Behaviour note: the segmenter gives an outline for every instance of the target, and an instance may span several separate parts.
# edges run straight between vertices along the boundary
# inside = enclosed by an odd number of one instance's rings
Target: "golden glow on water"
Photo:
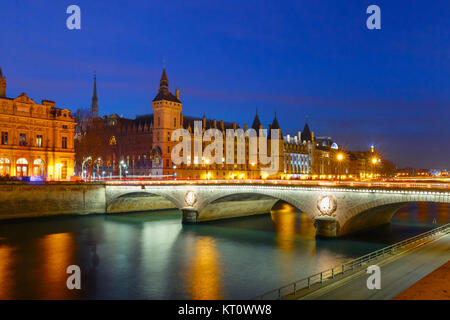
[[[418,202],[418,221],[425,223],[429,220],[429,203],[425,202]]]
[[[73,260],[75,247],[73,236],[71,233],[59,233],[55,234],[49,234],[39,240],[38,246],[38,250],[40,258],[39,269],[39,279],[34,279],[38,282],[42,299],[63,299],[73,297],[74,291],[69,290],[66,285],[66,281],[69,275],[65,272],[68,266],[77,263]]]
[[[0,247],[0,299],[12,299],[13,278],[12,274],[13,266],[13,259],[14,257],[13,252],[13,248],[9,246],[4,245]]]
[[[313,222],[309,219],[305,213],[300,212],[293,206],[287,203],[282,203],[278,208],[271,210],[271,218],[274,224],[275,231],[277,235],[277,246],[283,250],[291,250],[295,248],[295,242],[297,237],[314,238],[315,234],[315,230]]]
[[[193,250],[193,256],[187,271],[188,292],[193,300],[214,300],[223,298],[221,281],[222,271],[220,265],[219,256],[214,238],[209,237],[201,237],[196,240]]]
[[[271,213],[271,217],[275,227],[275,231],[277,235],[276,240],[277,245],[280,249],[285,250],[291,250],[295,248],[296,226],[296,218],[297,214],[292,206],[286,204],[282,204],[281,208]]]
[[[437,213],[437,222],[440,224],[444,224],[449,223],[449,219],[450,207],[448,203],[440,203],[438,204]]]

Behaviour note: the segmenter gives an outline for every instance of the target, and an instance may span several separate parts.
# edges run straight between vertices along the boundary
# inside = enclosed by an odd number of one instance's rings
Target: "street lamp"
[[[102,160],[100,157],[94,161],[94,164],[97,164],[97,174],[99,174],[99,168],[100,164],[102,161]]]
[[[122,166],[125,170],[126,166],[126,165],[124,161],[122,159],[119,164],[120,175],[120,179],[122,179]]]
[[[82,165],[82,173],[86,173],[84,169],[85,164],[86,162],[91,160],[92,159],[89,155],[89,157],[87,157],[83,160]],[[83,177],[86,178],[86,176]]]
[[[209,159],[205,159],[206,167],[206,179],[209,180],[209,176],[210,176],[208,171],[209,165],[208,167],[209,163]]]
[[[341,169],[340,171],[341,162],[343,161],[344,157],[343,153],[338,153],[336,157],[336,158],[338,161],[338,169],[337,172],[339,181],[340,179],[340,173]]]
[[[379,161],[380,160],[375,157],[374,156],[371,160],[372,164],[372,175],[374,179],[375,177],[375,167],[376,165]]]

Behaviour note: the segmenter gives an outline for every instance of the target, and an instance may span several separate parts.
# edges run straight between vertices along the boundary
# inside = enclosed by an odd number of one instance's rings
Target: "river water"
[[[449,204],[413,203],[401,209],[393,218],[391,224],[374,230],[332,240],[315,238],[313,224],[305,215],[284,203],[280,203],[270,214],[211,222],[195,225],[181,225],[181,215],[177,210],[128,214],[67,217],[0,223],[0,299],[247,299],[340,263],[426,231],[443,224],[449,223],[450,211]],[[70,265],[79,265],[82,273],[82,290],[68,290],[66,286],[67,275],[66,268]]]

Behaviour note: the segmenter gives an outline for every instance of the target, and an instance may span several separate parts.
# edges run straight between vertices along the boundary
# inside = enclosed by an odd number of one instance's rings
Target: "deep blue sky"
[[[128,117],[152,112],[151,101],[157,92],[164,58],[171,89],[180,88],[184,114],[202,116],[251,124],[257,107],[262,122],[266,125],[272,121],[275,110],[284,133],[302,129],[307,115],[310,126],[317,136],[331,136],[340,144],[352,149],[366,149],[372,144],[400,166],[450,168],[450,1],[379,1],[315,1],[307,0],[285,1],[212,1],[83,1],[30,0],[26,1],[2,1],[0,15],[0,64],[8,80],[7,96],[14,97],[24,91],[37,102],[46,99],[54,100],[58,106],[73,110],[90,105],[93,71],[97,70],[100,114],[116,113]],[[82,30],[71,31],[66,28],[66,7],[74,3],[81,7]],[[366,9],[371,3],[381,7],[382,30],[366,29]]]

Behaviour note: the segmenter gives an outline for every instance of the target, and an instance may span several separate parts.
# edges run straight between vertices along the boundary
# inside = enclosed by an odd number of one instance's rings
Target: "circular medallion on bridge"
[[[337,206],[335,198],[331,195],[324,195],[319,198],[319,199],[317,203],[317,206],[320,212],[325,215],[330,215],[336,210]]]
[[[196,202],[197,201],[197,197],[194,191],[190,190],[186,192],[185,197],[185,202],[187,205],[192,207]]]

